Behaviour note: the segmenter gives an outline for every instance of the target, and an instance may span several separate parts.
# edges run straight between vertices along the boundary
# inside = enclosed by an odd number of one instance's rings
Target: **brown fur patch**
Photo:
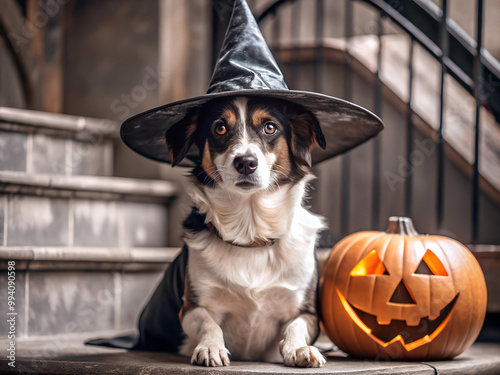
[[[189,276],[189,272],[190,271],[186,270],[185,282],[184,299],[183,305],[180,310],[179,313],[179,319],[182,323],[182,319],[185,314],[197,307],[197,305],[195,301],[194,300],[194,296]]]
[[[236,119],[236,115],[232,109],[228,108],[226,108],[222,113],[221,117],[225,119],[227,123],[230,127],[234,127],[236,123],[237,117]]]
[[[267,110],[257,108],[252,114],[252,123],[254,126],[258,126],[262,125],[265,121],[270,119],[271,116]]]
[[[273,170],[277,171],[277,176],[278,180],[286,179],[289,174],[291,170],[291,166],[290,162],[288,146],[286,140],[282,138],[278,140],[277,148],[278,152],[275,163],[272,168]]]
[[[192,136],[195,132],[197,128],[197,124],[195,123],[193,124],[188,125],[186,130],[186,134],[188,138]]]
[[[175,159],[175,157],[172,145],[170,144],[168,144],[169,152],[172,163]]]
[[[216,169],[210,154],[210,150],[208,140],[205,143],[203,153],[202,163],[201,165],[206,174],[209,176],[213,175],[213,174],[216,170]]]

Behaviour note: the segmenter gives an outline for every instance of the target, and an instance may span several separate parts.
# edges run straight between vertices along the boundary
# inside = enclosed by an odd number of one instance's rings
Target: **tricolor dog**
[[[283,100],[248,96],[236,96],[211,101],[168,130],[166,136],[171,159],[174,166],[182,161],[194,143],[200,151],[200,160],[192,171],[192,197],[195,211],[204,217],[204,225],[196,229],[185,229],[184,240],[189,250],[185,282],[184,301],[179,317],[186,336],[179,353],[190,356],[193,364],[212,366],[229,366],[230,359],[277,362],[283,361],[288,366],[321,367],[326,361],[313,344],[318,335],[317,294],[318,272],[315,250],[318,234],[324,227],[323,218],[308,211],[304,205],[308,182],[313,178],[310,170],[312,149],[317,146],[325,149],[325,139],[315,116],[300,106]]]
[[[318,335],[317,296],[318,275],[315,248],[319,232],[325,228],[323,218],[308,211],[304,205],[308,183],[312,180],[311,165],[345,152],[376,135],[383,127],[382,122],[370,112],[354,104],[323,94],[289,89],[246,1],[235,0],[227,32],[206,94],[164,105],[126,119],[121,128],[121,139],[131,148],[143,156],[162,162],[192,167],[191,180],[193,210],[184,223],[184,247],[168,268],[142,313],[138,323],[139,334],[107,339],[90,340],[90,344],[132,349],[181,353],[191,357],[192,363],[209,366],[227,366],[231,360],[282,361],[288,366],[321,367],[326,361],[312,344]]]

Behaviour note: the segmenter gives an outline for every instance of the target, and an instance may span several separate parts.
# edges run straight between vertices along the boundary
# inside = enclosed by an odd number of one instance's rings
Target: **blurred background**
[[[143,304],[181,244],[181,222],[191,209],[185,190],[187,170],[151,161],[133,153],[119,139],[119,125],[128,117],[153,107],[205,93],[231,13],[232,0],[0,0],[0,259],[16,259],[18,308],[22,309],[17,332],[25,340],[53,337],[77,337],[133,329]],[[495,273],[500,263],[500,2],[493,0],[248,0],[290,88],[321,92],[355,102],[379,115],[387,126],[379,136],[347,154],[319,164],[307,204],[328,219],[329,229],[322,234],[320,248],[331,248],[340,238],[359,230],[384,230],[389,215],[410,216],[420,233],[444,234],[463,242],[473,251],[485,272],[489,293],[487,328],[480,337],[485,340],[498,340],[500,277]],[[7,331],[6,322],[0,321],[0,340]]]

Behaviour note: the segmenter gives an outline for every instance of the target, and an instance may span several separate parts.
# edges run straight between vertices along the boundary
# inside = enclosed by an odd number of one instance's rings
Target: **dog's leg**
[[[306,294],[301,314],[289,323],[284,332],[284,338],[280,343],[280,352],[283,358],[284,363],[288,366],[311,367],[321,367],[327,362],[316,347],[310,345],[317,337],[319,333],[319,318],[317,314],[317,297],[316,293],[318,286],[318,267],[316,272],[314,273]]]
[[[225,347],[222,330],[207,310],[203,307],[198,306],[196,297],[191,285],[189,267],[186,272],[184,296],[184,303],[179,315],[182,327],[184,331],[195,347],[191,360],[192,364],[204,365],[213,367],[220,366],[226,366],[230,364],[229,357],[230,353]]]
[[[192,364],[204,365],[213,367],[222,366],[226,366],[230,364],[229,355],[229,351],[225,348],[222,330],[205,308],[197,307],[192,310],[184,314],[182,320],[182,327],[187,335],[196,345],[191,360]]]
[[[280,343],[280,352],[283,358],[284,363],[288,366],[311,367],[320,367],[327,362],[317,348],[309,345],[316,336],[318,329],[318,318],[314,314],[304,313],[291,322],[286,328],[284,332],[284,338]]]

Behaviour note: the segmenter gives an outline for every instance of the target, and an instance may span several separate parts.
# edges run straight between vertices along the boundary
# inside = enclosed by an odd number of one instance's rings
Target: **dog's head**
[[[200,182],[206,185],[216,186],[220,185],[233,190],[253,192],[299,181],[308,174],[311,164],[311,151],[317,145],[324,149],[326,145],[325,139],[318,122],[312,114],[300,106],[282,100],[252,97],[237,97],[213,100],[187,116],[180,122],[168,130],[166,136],[173,167],[183,160],[193,143],[197,145],[200,151],[200,159],[194,173]]]

